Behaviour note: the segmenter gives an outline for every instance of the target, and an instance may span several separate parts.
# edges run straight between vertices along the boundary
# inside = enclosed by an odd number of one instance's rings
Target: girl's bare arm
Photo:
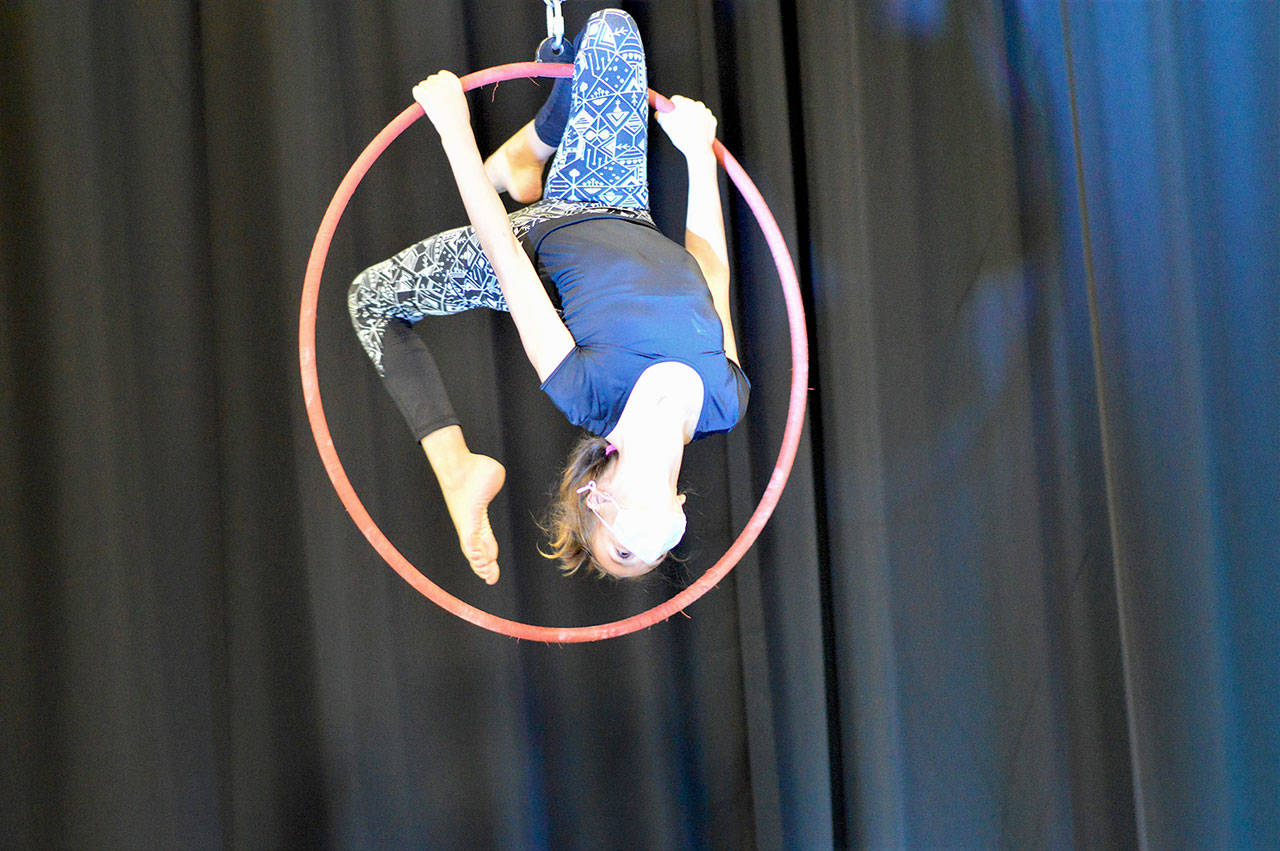
[[[494,271],[527,355],[541,380],[546,380],[576,343],[554,308],[531,262],[511,229],[505,208],[487,177],[471,126],[465,95],[457,76],[442,70],[416,86],[414,95],[438,131],[471,225]]]
[[[727,357],[738,364],[738,356],[731,318],[729,292],[730,274],[716,160],[712,146],[715,137],[716,119],[702,103],[677,95],[671,99],[676,108],[669,113],[657,113],[657,121],[686,159],[689,181],[686,221],[685,247],[698,263],[706,280],[724,332],[724,346]]]

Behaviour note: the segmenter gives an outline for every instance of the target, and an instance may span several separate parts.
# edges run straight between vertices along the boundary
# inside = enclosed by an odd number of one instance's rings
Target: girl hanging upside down
[[[651,571],[681,539],[686,525],[677,480],[686,443],[733,427],[746,408],[749,385],[739,366],[729,309],[729,269],[714,153],[715,118],[701,103],[677,96],[674,110],[656,118],[688,163],[689,189],[684,249],[662,236],[649,216],[647,176],[647,82],[643,47],[634,21],[621,10],[607,9],[593,15],[576,41],[573,78],[558,80],[540,114],[483,162],[478,151],[459,78],[443,70],[416,86],[413,93],[438,132],[472,225],[437,234],[360,274],[350,287],[348,304],[358,337],[428,457],[471,568],[490,585],[498,580],[497,546],[486,507],[503,485],[506,471],[497,460],[470,451],[433,359],[411,325],[422,318],[480,307],[509,311],[543,389],[572,422],[592,433],[571,451],[551,513],[552,555],[569,574],[584,566],[617,577],[636,577]],[[530,205],[508,216],[496,192]],[[542,167],[555,155],[544,188]]]

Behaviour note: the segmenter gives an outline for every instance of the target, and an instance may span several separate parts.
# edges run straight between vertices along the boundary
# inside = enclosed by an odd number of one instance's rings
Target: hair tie
[[[618,447],[610,443],[607,446],[605,454],[607,458],[610,455],[618,452]]]

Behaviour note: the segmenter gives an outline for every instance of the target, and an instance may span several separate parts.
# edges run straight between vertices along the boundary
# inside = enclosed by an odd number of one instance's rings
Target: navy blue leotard
[[[581,217],[550,221],[530,232],[524,243],[544,281],[554,286],[565,323],[577,344],[541,386],[571,422],[599,435],[607,435],[616,425],[636,380],[648,367],[660,362],[682,362],[695,370],[704,384],[704,401],[693,439],[732,429],[745,411],[750,385],[740,368],[725,355],[723,329],[705,280],[694,257],[651,225],[634,219]]]

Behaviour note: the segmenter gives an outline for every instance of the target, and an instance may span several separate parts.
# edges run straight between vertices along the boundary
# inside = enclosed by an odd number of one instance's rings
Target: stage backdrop
[[[800,267],[813,343],[809,422],[790,483],[771,525],[730,577],[682,616],[629,638],[579,647],[517,642],[462,623],[421,598],[377,557],[338,504],[313,447],[297,379],[297,312],[304,266],[322,212],[348,165],[429,73],[529,59],[546,29],[538,0],[356,3],[11,2],[0,8],[0,683],[0,834],[14,847],[1107,847],[1280,846],[1280,456],[1280,12],[1273,0],[1211,4],[1029,0],[628,1],[646,41],[653,87],[703,99],[774,210]],[[538,553],[538,523],[573,430],[540,392],[507,316],[479,313],[424,323],[474,447],[506,462],[509,485],[493,506],[504,575],[489,589],[468,572],[429,470],[349,329],[344,287],[364,267],[465,218],[433,130],[423,120],[393,145],[361,185],[336,235],[319,301],[318,368],[333,436],[356,489],[388,537],[438,584],[486,610],[540,624],[579,625],[630,615],[667,597],[716,559],[749,516],[778,453],[790,374],[784,309],[764,244],[742,202],[728,195],[739,340],[754,392],[743,424],[687,452],[690,534],[663,575],[635,585],[562,578]],[[549,86],[520,80],[470,95],[480,146],[492,149],[533,114]],[[685,189],[680,158],[656,129],[650,155],[655,217],[679,240]],[[570,32],[601,2],[566,3]]]

